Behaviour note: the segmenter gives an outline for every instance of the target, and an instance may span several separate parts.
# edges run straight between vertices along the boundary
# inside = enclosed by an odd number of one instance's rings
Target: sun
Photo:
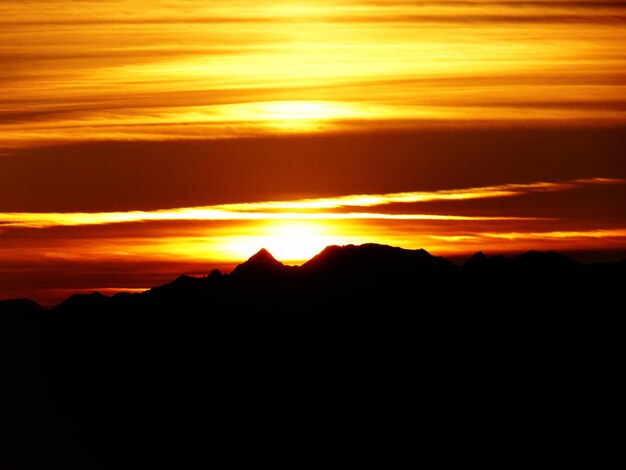
[[[326,102],[304,101],[282,101],[266,103],[262,106],[264,117],[272,121],[305,120],[322,120],[340,117],[344,112],[337,106],[331,103]]]
[[[342,245],[350,242],[347,238],[335,235],[331,230],[322,223],[315,223],[292,221],[271,223],[260,229],[258,235],[237,236],[223,247],[224,251],[237,259],[247,259],[260,249],[265,248],[277,259],[284,262],[298,263],[308,260],[323,250],[328,245]]]
[[[338,102],[324,101],[273,101],[255,104],[250,114],[253,119],[275,130],[288,132],[299,131],[314,131],[329,126],[336,121],[356,117],[355,111],[350,107]]]

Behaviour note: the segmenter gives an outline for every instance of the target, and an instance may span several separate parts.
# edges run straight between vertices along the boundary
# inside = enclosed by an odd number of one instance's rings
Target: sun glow
[[[232,258],[245,260],[262,248],[266,248],[277,259],[284,262],[302,262],[307,260],[319,253],[328,245],[342,245],[359,241],[354,239],[335,235],[330,227],[320,223],[290,222],[288,223],[270,223],[261,228],[258,235],[240,236],[234,237],[231,242],[225,243],[222,249],[224,254]]]
[[[254,121],[261,123],[265,123],[276,130],[289,131],[313,131],[330,123],[330,122],[357,116],[360,114],[352,111],[345,106],[333,102],[311,101],[277,101],[271,102],[254,104],[250,114]]]
[[[266,104],[262,106],[265,115],[271,120],[313,120],[326,119],[338,117],[345,113],[340,108],[329,103],[319,102],[307,102],[292,101],[288,102],[274,102]]]

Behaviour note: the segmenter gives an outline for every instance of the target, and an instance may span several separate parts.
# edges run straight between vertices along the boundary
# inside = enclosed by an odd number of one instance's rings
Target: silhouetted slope
[[[252,278],[256,277],[257,279],[264,276],[270,276],[284,271],[285,267],[282,263],[278,261],[265,249],[262,249],[245,262],[239,265],[233,270],[232,275],[234,277],[245,278],[243,277]]]
[[[481,250],[470,257],[463,265],[464,268],[469,269],[481,269],[485,266],[488,261],[487,257]]]
[[[351,245],[345,246],[330,246],[302,266],[302,270],[308,273],[314,273],[324,276],[340,277],[346,275],[362,277],[392,277],[424,275],[432,275],[451,270],[454,265],[445,259],[432,256],[424,250],[409,250],[377,244],[367,244],[358,246]]]
[[[361,459],[389,466],[394,456],[408,457],[416,465],[434,456],[441,465],[452,462],[519,469],[540,461],[554,467],[606,454],[597,452],[598,437],[609,446],[613,437],[601,433],[621,398],[617,396],[622,293],[626,272],[626,263],[584,266],[554,253],[531,252],[517,257],[490,257],[477,253],[461,267],[423,251],[371,245],[330,247],[300,267],[284,266],[263,249],[228,275],[215,271],[202,278],[185,276],[141,294],[75,295],[48,312],[18,301],[16,309],[35,309],[24,315],[5,310],[0,317],[12,399],[3,408],[20,410],[4,426],[13,462],[19,461],[18,450],[55,447],[49,455],[68,468],[139,468],[157,464],[174,466],[217,464],[218,457],[228,457],[233,464],[283,464],[298,468],[321,466],[337,450],[343,467]],[[30,409],[28,426],[43,430],[29,442],[28,432],[11,433]],[[50,466],[50,459],[43,456],[37,464]]]
[[[470,258],[463,266],[466,270],[472,270],[479,274],[483,274],[492,273],[496,275],[508,274],[518,276],[532,273],[533,276],[557,275],[561,274],[567,276],[580,274],[581,264],[571,259],[551,251],[545,252],[530,251],[521,255],[514,257],[495,256],[489,257],[485,256],[482,252],[477,253]]]
[[[29,299],[10,299],[6,300],[0,301],[0,315],[2,312],[21,313],[28,313],[37,312],[43,310],[44,308],[36,302]]]

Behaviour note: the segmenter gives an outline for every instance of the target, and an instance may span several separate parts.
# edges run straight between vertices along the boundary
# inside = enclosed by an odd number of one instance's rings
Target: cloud
[[[626,228],[618,228],[616,229],[601,229],[579,230],[566,230],[539,232],[503,232],[499,233],[491,232],[480,233],[478,237],[499,239],[516,240],[561,240],[587,238],[621,238],[626,237]]]
[[[351,220],[358,219],[403,220],[491,221],[504,220],[532,220],[534,218],[486,216],[473,216],[355,211],[355,209],[382,207],[391,204],[419,203],[437,201],[458,201],[493,198],[514,197],[534,193],[566,191],[593,185],[602,185],[625,184],[626,180],[614,178],[590,178],[559,182],[538,182],[523,184],[507,184],[472,188],[445,190],[426,192],[409,192],[378,194],[362,194],[341,196],[332,198],[319,198],[284,201],[269,201],[180,208],[150,211],[49,213],[9,212],[0,214],[0,226],[13,227],[45,228],[59,226],[100,225],[122,223],[132,223],[152,221],[208,221],[241,220]],[[340,209],[352,209],[341,213]]]
[[[625,2],[494,1],[388,2],[367,1],[298,3],[237,1],[191,2],[186,0],[141,2],[101,1],[6,1],[0,2],[0,50],[2,98],[0,102],[0,146],[25,147],[51,142],[108,139],[162,139],[195,135],[223,138],[255,134],[272,135],[285,132],[285,126],[272,125],[263,113],[249,113],[250,107],[272,101],[321,101],[353,110],[347,119],[327,119],[299,131],[352,130],[355,122],[370,128],[380,125],[418,127],[426,121],[499,122],[533,122],[542,127],[546,121],[626,122],[622,73],[625,67],[620,35],[626,22]],[[478,76],[500,85],[480,87],[472,78]]]

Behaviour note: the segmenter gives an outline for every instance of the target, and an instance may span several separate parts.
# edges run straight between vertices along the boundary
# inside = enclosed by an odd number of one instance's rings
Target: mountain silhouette
[[[245,262],[239,265],[233,270],[232,275],[234,277],[260,277],[275,274],[284,270],[285,266],[271,255],[266,249],[263,248]]]
[[[469,269],[483,269],[488,261],[487,257],[481,250],[470,257],[463,265],[464,268]]]
[[[423,251],[370,244],[329,247],[301,266],[285,266],[264,249],[226,275],[216,270],[205,277],[183,276],[139,294],[78,294],[47,310],[28,300],[0,301],[0,334],[4,380],[0,453],[6,468],[40,468],[62,463],[65,468],[142,468],[155,465],[185,466],[218,464],[227,457],[231,465],[317,467],[332,461],[340,467],[361,462],[390,466],[395,458],[417,464],[434,459],[438,465],[479,463],[483,466],[523,468],[539,461],[558,467],[590,458],[597,463],[599,446],[612,442],[609,423],[619,405],[621,310],[626,263],[584,265],[555,253],[531,252],[508,258],[477,253],[461,266]]]
[[[327,276],[339,276],[346,274],[361,276],[372,276],[377,277],[382,275],[393,276],[416,274],[422,271],[431,275],[435,273],[453,267],[452,263],[442,258],[432,256],[424,250],[409,250],[377,244],[367,244],[358,246],[351,245],[345,246],[330,246],[302,266],[303,271],[320,273]]]
[[[17,313],[27,313],[39,311],[45,309],[35,301],[28,299],[10,299],[8,300],[0,300],[0,311],[12,312]]]

